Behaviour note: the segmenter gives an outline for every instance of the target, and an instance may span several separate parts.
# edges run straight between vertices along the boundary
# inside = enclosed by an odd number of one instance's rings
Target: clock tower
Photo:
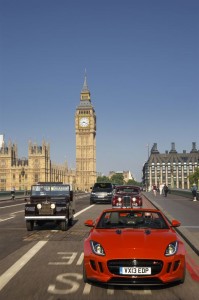
[[[96,116],[94,108],[91,103],[90,92],[87,85],[87,78],[85,73],[84,84],[80,96],[80,103],[76,110],[75,118],[76,140],[76,186],[78,190],[89,191],[91,186],[96,182]]]

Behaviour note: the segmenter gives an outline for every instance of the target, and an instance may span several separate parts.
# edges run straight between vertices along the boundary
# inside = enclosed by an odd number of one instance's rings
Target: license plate
[[[120,267],[119,272],[121,273],[119,274],[126,275],[150,275],[151,273],[151,267]]]

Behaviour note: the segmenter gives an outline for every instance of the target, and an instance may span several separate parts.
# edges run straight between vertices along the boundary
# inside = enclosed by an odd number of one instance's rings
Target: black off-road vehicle
[[[73,192],[68,184],[48,182],[42,183],[42,182],[31,186],[30,200],[24,200],[27,202],[25,206],[25,214],[26,226],[28,231],[32,231],[35,223],[38,225],[42,225],[50,221],[58,223],[63,231],[73,224],[73,218],[75,211],[75,204],[73,198]]]

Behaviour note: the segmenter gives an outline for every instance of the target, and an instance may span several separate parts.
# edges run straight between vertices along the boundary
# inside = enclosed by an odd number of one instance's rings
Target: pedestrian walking
[[[193,201],[197,201],[196,197],[197,195],[197,187],[195,183],[194,183],[191,189],[191,190],[193,197]]]
[[[169,190],[167,185],[165,184],[163,188],[165,198],[166,197],[167,197],[168,192]]]
[[[157,188],[155,184],[154,186],[153,184],[152,189],[154,196],[156,196],[157,192]]]
[[[163,193],[164,184],[162,183],[161,183],[159,188],[160,192],[160,195],[164,194]]]
[[[11,199],[14,200],[15,198],[15,187],[12,187],[11,192]]]

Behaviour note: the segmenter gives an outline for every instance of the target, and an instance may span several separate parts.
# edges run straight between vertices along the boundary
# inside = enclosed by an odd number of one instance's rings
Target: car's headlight
[[[42,206],[39,202],[37,205],[37,209],[41,209],[42,207]]]
[[[132,198],[133,202],[136,202],[136,198],[134,197]]]
[[[103,247],[100,245],[100,243],[93,241],[89,242],[91,243],[91,245],[93,252],[97,255],[104,256],[105,254]]]
[[[178,246],[178,242],[176,241],[171,243],[167,246],[165,253],[165,256],[170,256],[174,255],[177,251]]]
[[[118,202],[121,202],[122,200],[122,198],[120,196],[118,199]]]
[[[55,203],[51,203],[50,207],[52,208],[50,209],[55,209]]]

